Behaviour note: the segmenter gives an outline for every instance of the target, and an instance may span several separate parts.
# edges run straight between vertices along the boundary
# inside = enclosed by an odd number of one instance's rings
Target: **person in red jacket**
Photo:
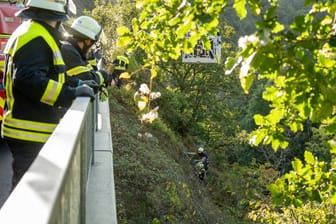
[[[60,50],[60,41],[61,35],[58,30],[62,21],[68,20],[67,9],[67,4],[66,0],[29,0],[24,9],[20,10],[17,15],[25,20],[13,33],[7,43],[4,51],[6,59],[5,61],[4,80],[6,91],[6,112],[3,121],[1,134],[6,141],[9,147],[13,157],[13,161],[12,165],[13,169],[12,188],[13,189],[30,166],[56,127],[62,116],[58,109],[70,106],[75,98],[79,96],[86,96],[94,99],[94,94],[93,89],[85,85],[81,86],[71,87],[65,84],[65,65]]]

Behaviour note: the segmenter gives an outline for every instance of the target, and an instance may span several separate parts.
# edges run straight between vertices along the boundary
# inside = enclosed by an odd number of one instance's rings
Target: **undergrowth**
[[[168,223],[195,224],[199,223],[206,224],[219,224],[226,223],[228,224],[243,223],[242,220],[235,218],[231,211],[225,207],[216,205],[212,199],[211,194],[212,189],[210,184],[200,183],[197,178],[193,175],[192,168],[187,158],[183,157],[183,150],[187,147],[183,144],[183,140],[169,129],[162,120],[158,119],[151,124],[141,124],[138,118],[132,98],[132,93],[124,89],[111,89],[109,100],[110,106],[113,149],[114,173],[116,192],[118,223],[123,224],[151,224]]]

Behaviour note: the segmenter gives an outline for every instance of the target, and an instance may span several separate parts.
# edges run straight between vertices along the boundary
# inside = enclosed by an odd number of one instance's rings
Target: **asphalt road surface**
[[[9,194],[11,185],[11,181],[12,171],[11,167],[12,159],[11,154],[5,142],[0,138],[0,209],[7,198]]]

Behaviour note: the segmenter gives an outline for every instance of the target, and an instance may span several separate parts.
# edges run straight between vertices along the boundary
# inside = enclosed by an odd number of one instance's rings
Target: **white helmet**
[[[70,27],[64,26],[65,30],[69,33],[75,36],[80,37],[88,38],[94,41],[98,40],[102,30],[102,28],[98,22],[92,18],[88,16],[81,16],[77,18],[76,18]]]
[[[199,153],[201,153],[205,150],[204,149],[203,147],[199,147],[198,150]]]
[[[52,21],[63,21],[68,19],[68,5],[67,0],[28,0],[28,1],[25,5],[26,7],[18,12],[17,11],[16,16],[21,17],[27,19],[38,19]]]

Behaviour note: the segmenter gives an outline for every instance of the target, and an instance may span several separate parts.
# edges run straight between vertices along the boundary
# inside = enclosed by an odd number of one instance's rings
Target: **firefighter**
[[[114,69],[113,74],[112,72],[113,80],[113,84],[120,88],[122,84],[120,78],[119,78],[121,74],[127,70],[129,63],[128,55],[126,54],[122,55],[118,55],[116,59],[113,61]]]
[[[195,154],[199,157],[199,161],[201,161],[202,162],[205,169],[207,172],[209,163],[208,160],[208,156],[207,152],[205,152],[203,147],[199,147],[197,151],[197,154]]]
[[[75,83],[71,80],[94,80],[100,87],[101,93],[106,90],[105,88],[110,85],[112,78],[105,70],[99,70],[88,61],[88,56],[95,44],[98,40],[102,31],[102,28],[98,22],[92,18],[88,16],[80,16],[74,20],[74,21],[70,26],[63,24],[64,29],[68,35],[62,43],[61,51],[66,65],[67,74],[68,78],[68,82]]]
[[[25,21],[14,31],[7,43],[4,52],[6,56],[5,65],[5,75],[4,80],[6,91],[6,104],[7,108],[2,125],[2,136],[6,141],[9,147],[13,157],[13,161],[12,165],[13,169],[12,188],[13,189],[27,170],[37,156],[43,145],[48,139],[56,127],[62,115],[58,112],[60,107],[69,107],[73,101],[78,96],[86,96],[94,99],[94,94],[93,89],[85,85],[76,87],[71,87],[65,84],[65,65],[60,50],[60,39],[61,35],[58,30],[62,21],[68,20],[66,0],[29,0],[26,4],[25,8],[19,11],[16,15]]]
[[[102,59],[101,48],[98,43],[95,43],[91,50],[88,53],[88,57],[87,55],[88,62],[93,68],[93,69],[97,70],[99,69],[98,66],[98,62]]]

